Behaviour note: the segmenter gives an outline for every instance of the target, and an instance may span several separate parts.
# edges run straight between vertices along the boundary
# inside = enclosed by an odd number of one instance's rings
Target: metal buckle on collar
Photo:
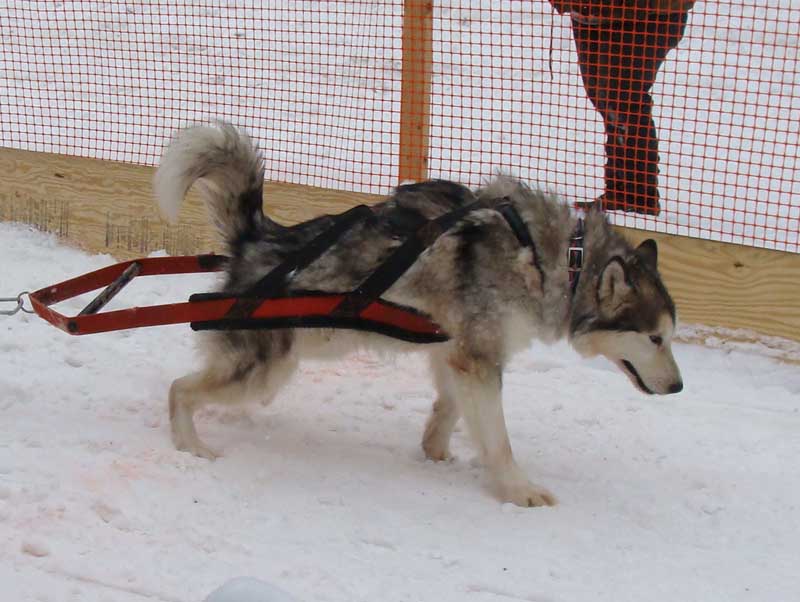
[[[576,228],[571,237],[568,249],[568,274],[572,293],[574,296],[583,266],[584,254],[584,227],[583,218],[579,218],[577,223]]]
[[[570,245],[568,248],[568,266],[571,271],[580,271],[583,265],[584,247],[584,221],[582,217],[579,217],[576,224],[575,229],[570,238]]]
[[[571,246],[568,249],[568,266],[571,271],[581,271],[583,264],[583,259],[584,251],[583,247]]]

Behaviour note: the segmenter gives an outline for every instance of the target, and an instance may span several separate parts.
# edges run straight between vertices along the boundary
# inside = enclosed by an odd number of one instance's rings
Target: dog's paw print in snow
[[[320,505],[325,506],[338,507],[342,507],[346,506],[346,504],[343,497],[334,495],[328,495],[326,496],[318,496],[317,501]]]
[[[134,528],[131,522],[121,509],[117,507],[112,503],[102,500],[97,500],[92,506],[92,510],[103,522],[111,525],[122,531],[130,531]]]
[[[30,491],[16,483],[0,481],[0,523],[8,521],[16,514],[15,510],[23,510],[44,501],[47,496],[39,492]],[[44,557],[50,555],[50,547],[46,541],[35,535],[27,535],[20,543],[19,550],[24,554],[35,557]],[[62,518],[64,508],[61,504],[52,507],[38,506],[42,518],[55,517]]]
[[[690,485],[686,491],[684,500],[685,506],[698,516],[706,518],[713,517],[719,513],[724,512],[725,507],[721,502],[724,498],[724,492],[709,488],[706,484],[699,482],[695,482]]]
[[[248,577],[239,577],[229,581],[213,592],[206,598],[205,602],[301,602],[286,592],[277,587],[254,578]]]
[[[461,561],[456,558],[452,558],[446,555],[439,550],[431,550],[424,554],[427,558],[440,563],[443,567],[448,568],[455,568],[461,566]]]
[[[84,362],[82,359],[71,354],[66,354],[64,357],[64,362],[69,366],[75,368],[80,368],[84,366]]]

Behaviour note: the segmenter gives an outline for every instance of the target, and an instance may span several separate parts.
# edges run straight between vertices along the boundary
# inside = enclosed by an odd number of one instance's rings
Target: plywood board
[[[191,194],[182,211],[178,226],[167,225],[158,217],[151,191],[153,168],[88,159],[4,149],[0,149],[0,220],[25,222],[58,235],[87,250],[110,253],[122,259],[145,255],[163,248],[172,254],[192,254],[219,249],[199,199]],[[800,340],[800,255],[674,236],[622,229],[634,243],[652,236],[659,242],[660,267],[683,321],[723,327],[748,329],[764,334]],[[264,192],[265,202],[269,215],[283,223],[292,223],[324,213],[336,213],[356,204],[380,200],[377,196],[280,183],[266,183]]]
[[[682,321],[722,327],[747,329],[766,334],[800,340],[800,255],[671,235],[651,233],[625,228],[619,228],[635,244],[647,238],[654,238],[658,243],[660,269],[678,308]]]
[[[17,221],[30,224],[43,231],[55,233],[79,247],[94,252],[107,252],[121,259],[138,257],[163,248],[170,254],[192,254],[221,249],[208,222],[205,208],[197,195],[190,193],[182,206],[179,224],[166,224],[159,216],[152,193],[154,168],[85,158],[0,148],[0,221]],[[290,224],[328,212],[337,212],[352,205],[379,200],[379,196],[288,184],[267,182],[264,188],[264,195],[270,216],[280,222]]]

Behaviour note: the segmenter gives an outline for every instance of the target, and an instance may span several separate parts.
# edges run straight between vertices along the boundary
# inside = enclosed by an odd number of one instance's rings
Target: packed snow
[[[793,602],[800,598],[800,471],[800,372],[796,365],[771,359],[767,348],[753,343],[729,345],[706,330],[682,327],[683,338],[703,337],[714,347],[677,343],[675,351],[687,387],[679,396],[643,397],[610,363],[580,360],[566,345],[532,347],[514,360],[505,377],[505,409],[515,455],[530,477],[558,495],[557,507],[524,509],[502,504],[492,498],[465,432],[454,434],[455,461],[437,464],[425,460],[418,444],[433,395],[424,358],[417,353],[386,360],[364,352],[333,363],[308,363],[271,406],[213,407],[198,416],[200,435],[225,455],[213,463],[172,449],[166,399],[169,382],[196,366],[192,332],[186,325],[71,337],[27,313],[0,319],[0,585],[3,599],[18,602],[199,602],[235,577],[246,595],[258,596],[254,578],[302,602],[409,601],[648,602]],[[109,256],[89,256],[20,225],[0,224],[2,293],[42,287],[111,263]],[[179,301],[212,285],[210,276],[136,279],[113,303],[118,307]],[[60,305],[64,312],[77,312],[85,299]],[[797,347],[784,341],[783,356]]]
[[[643,397],[605,361],[581,361],[567,345],[535,346],[515,358],[505,377],[505,409],[516,457],[532,479],[553,491],[561,502],[554,508],[522,509],[494,500],[464,431],[455,433],[453,462],[426,462],[418,444],[433,394],[424,357],[413,353],[388,360],[363,352],[331,364],[308,363],[272,405],[208,409],[197,418],[200,435],[224,455],[213,463],[173,450],[165,399],[170,382],[197,366],[192,332],[184,325],[72,338],[29,314],[0,319],[0,592],[14,602],[252,602],[496,601],[558,602],[794,602],[800,598],[800,389],[800,346],[778,339],[753,344],[744,335],[683,325],[675,351],[687,388],[668,398]],[[269,179],[383,193],[396,181],[399,126],[402,2],[112,2],[0,2],[0,146],[153,164],[176,127],[222,117],[250,129],[266,151]],[[653,91],[661,139],[663,212],[659,219],[617,216],[625,225],[797,251],[800,226],[798,43],[800,8],[794,0],[765,4],[696,2],[685,38],[663,67]],[[573,199],[593,198],[602,187],[602,124],[581,88],[567,20],[554,14],[547,2],[444,0],[435,4],[431,174],[475,184],[498,168],[555,188]],[[113,263],[109,256],[89,256],[23,226],[1,223],[0,296],[38,288]],[[111,307],[181,301],[214,285],[212,276],[136,279]],[[64,312],[78,312],[85,299],[62,304]]]
[[[297,602],[282,590],[269,584],[254,578],[238,577],[229,581],[209,595],[205,602]]]

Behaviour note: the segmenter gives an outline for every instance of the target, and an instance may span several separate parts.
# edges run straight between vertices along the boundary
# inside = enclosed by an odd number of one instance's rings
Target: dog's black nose
[[[683,383],[684,382],[680,381],[669,386],[669,393],[672,394],[681,392],[683,389]]]

